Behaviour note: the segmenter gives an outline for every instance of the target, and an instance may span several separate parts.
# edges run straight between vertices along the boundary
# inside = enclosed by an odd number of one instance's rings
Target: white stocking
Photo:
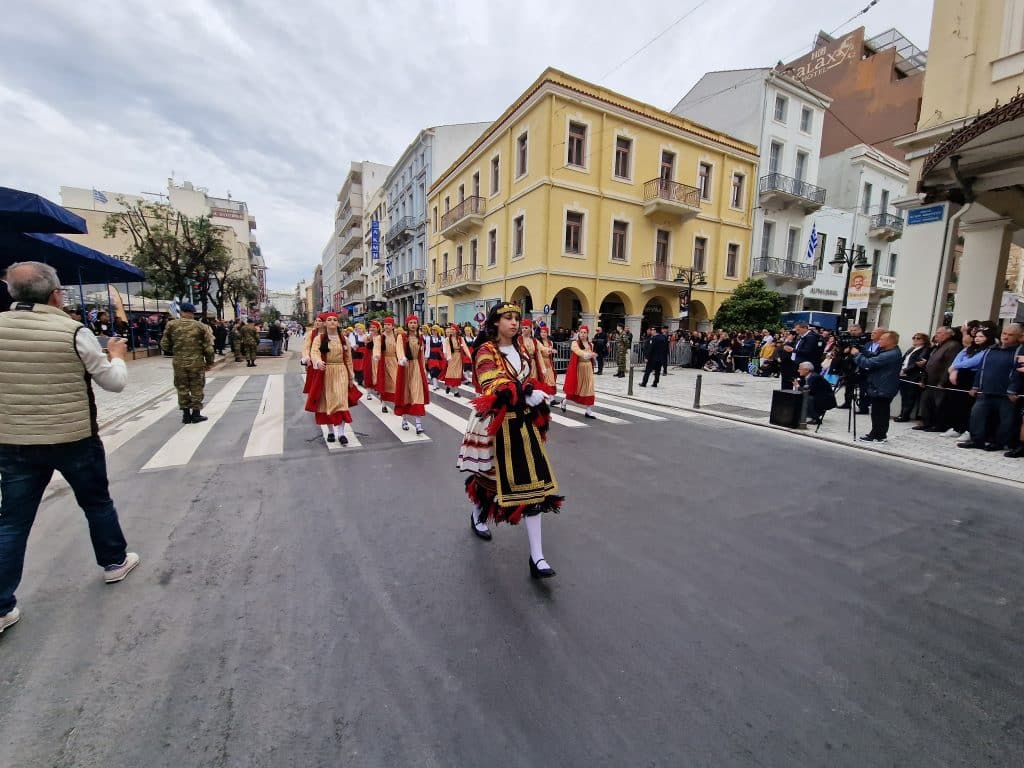
[[[474,504],[472,515],[473,523],[477,530],[482,531],[488,530],[487,525],[481,521],[482,509],[478,504]]]
[[[345,424],[341,423],[340,425],[334,425],[333,430],[336,437],[340,437],[344,434]]]
[[[417,416],[415,418],[414,416],[415,422],[415,424],[417,428],[421,428],[422,426],[421,417]]]
[[[322,435],[325,441],[326,441],[329,431],[328,425],[320,425],[320,427],[322,431]]]
[[[587,407],[586,411],[586,415],[590,416],[594,416],[593,411],[591,407]]]
[[[524,517],[524,523],[526,527],[530,549],[530,555],[534,562],[537,563],[544,559],[542,544],[542,525],[541,521],[542,514]]]

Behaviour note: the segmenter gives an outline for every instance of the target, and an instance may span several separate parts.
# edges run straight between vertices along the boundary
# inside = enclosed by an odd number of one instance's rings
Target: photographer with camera
[[[836,353],[833,364],[832,370],[838,372],[842,380],[841,384],[844,388],[844,401],[838,408],[847,409],[852,407],[854,401],[860,400],[859,414],[867,414],[866,376],[858,371],[853,359],[853,350],[867,349],[871,341],[869,336],[865,334],[859,325],[853,325],[847,332],[839,334],[836,346]]]

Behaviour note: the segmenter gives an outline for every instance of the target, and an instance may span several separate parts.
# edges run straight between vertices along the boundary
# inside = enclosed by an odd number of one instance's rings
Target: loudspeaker
[[[805,418],[803,405],[804,399],[804,393],[799,391],[781,390],[773,390],[770,414],[770,424],[791,428],[797,428],[802,427]]]

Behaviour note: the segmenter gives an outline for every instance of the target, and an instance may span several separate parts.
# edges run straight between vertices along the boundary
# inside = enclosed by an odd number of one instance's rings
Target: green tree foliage
[[[245,273],[236,271],[227,275],[221,287],[222,302],[225,298],[232,306],[238,306],[244,309],[257,300],[259,295],[257,285],[251,273]]]
[[[748,279],[738,286],[734,291],[721,305],[713,321],[714,328],[729,331],[739,331],[778,327],[781,323],[781,314],[785,305],[783,297],[776,292],[768,289],[764,281],[759,279]]]
[[[104,224],[104,232],[107,237],[115,237],[119,232],[128,235],[132,242],[128,254],[134,264],[145,272],[147,281],[159,290],[171,296],[188,296],[191,288],[193,297],[202,305],[202,311],[205,316],[210,298],[211,286],[216,284],[218,275],[227,271],[231,264],[231,254],[223,242],[218,228],[212,224],[208,216],[188,217],[168,205],[143,201],[133,202],[119,198],[126,210],[109,215]]]

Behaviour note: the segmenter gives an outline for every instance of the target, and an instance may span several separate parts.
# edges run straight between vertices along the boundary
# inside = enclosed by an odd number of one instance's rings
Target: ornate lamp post
[[[704,272],[691,267],[676,267],[677,272],[674,281],[682,286],[678,293],[680,308],[680,330],[684,320],[689,324],[689,309],[693,288],[706,286],[707,284]]]
[[[848,275],[853,268],[863,269],[871,266],[866,257],[865,247],[861,245],[844,248],[841,240],[837,245],[835,255],[828,265],[835,267],[846,266],[843,296],[841,311],[844,316],[846,315],[850,280]],[[855,314],[859,313],[858,309]]]

